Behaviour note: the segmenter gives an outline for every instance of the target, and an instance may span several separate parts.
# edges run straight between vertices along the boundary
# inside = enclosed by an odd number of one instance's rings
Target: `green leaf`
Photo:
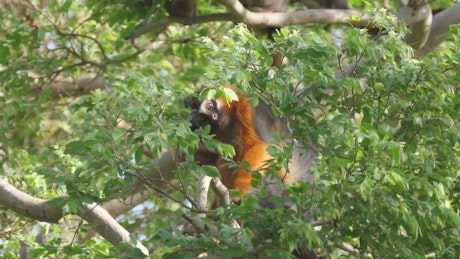
[[[141,163],[142,161],[142,159],[144,155],[144,146],[139,146],[136,151],[135,154],[135,160],[137,164]]]
[[[45,168],[43,167],[38,169],[37,168],[37,172],[40,174],[47,176],[52,177],[57,175],[57,172],[54,170],[50,168]]]
[[[204,165],[203,167],[202,165],[202,170],[203,174],[211,177],[215,177],[220,178],[220,174],[216,167],[214,166]]]
[[[225,101],[229,102],[227,101],[238,101],[239,99],[236,93],[236,92],[231,89],[227,88],[223,88],[224,96],[223,94]]]
[[[85,148],[85,143],[83,141],[79,140],[69,142],[66,146],[66,150],[69,152],[76,153],[83,152]]]

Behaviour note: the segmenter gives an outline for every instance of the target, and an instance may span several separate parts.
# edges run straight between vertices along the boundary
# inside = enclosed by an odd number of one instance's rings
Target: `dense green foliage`
[[[235,26],[229,22],[168,26],[166,33],[150,34],[132,41],[126,39],[130,32],[153,19],[160,20],[167,14],[160,4],[147,8],[121,1],[86,1],[49,1],[48,6],[31,11],[32,23],[12,12],[0,12],[3,26],[0,30],[0,176],[30,195],[48,199],[66,194],[69,198],[56,200],[56,204],[65,206],[66,212],[73,213],[83,210],[82,203],[103,203],[118,197],[130,198],[145,168],[166,149],[181,148],[187,160],[180,164],[174,188],[166,190],[168,197],[154,195],[151,201],[117,218],[122,225],[150,249],[153,259],[172,253],[189,258],[206,251],[227,257],[246,256],[248,250],[256,250],[274,258],[287,258],[296,247],[303,244],[325,256],[335,258],[346,254],[352,257],[400,258],[421,258],[433,253],[440,258],[460,257],[460,170],[459,83],[460,75],[459,28],[454,26],[442,49],[421,60],[411,59],[412,50],[402,40],[406,29],[378,11],[372,13],[383,30],[377,39],[372,39],[364,29],[336,26],[342,37],[333,37],[324,26],[309,28],[298,26],[283,28],[272,43],[254,36],[244,25]],[[251,102],[265,101],[271,104],[276,115],[289,117],[295,137],[308,148],[317,149],[317,161],[311,172],[316,180],[315,184],[301,183],[289,187],[290,198],[299,208],[298,213],[284,208],[261,209],[255,196],[243,200],[241,205],[215,210],[219,235],[194,237],[181,234],[179,227],[183,222],[182,213],[189,213],[185,206],[196,191],[198,179],[204,174],[214,176],[216,172],[213,168],[197,166],[192,159],[201,139],[224,155],[231,155],[234,150],[213,140],[207,135],[209,129],[191,133],[187,119],[189,112],[182,104],[184,97],[203,85],[217,89],[228,82],[251,96]],[[118,253],[111,244],[98,236],[83,244],[61,244],[65,225],[38,223],[3,209],[0,213],[0,252],[6,258],[16,258],[21,245],[26,243],[33,258],[60,258],[66,256],[78,258],[115,257]],[[84,72],[99,72],[111,86],[79,97],[56,98],[48,88],[55,78],[79,75]],[[284,52],[285,62],[279,70],[271,66],[271,52]],[[242,220],[246,224],[240,229],[230,228],[228,217]],[[82,237],[91,226],[83,224],[74,233]],[[38,231],[45,233],[45,242],[40,244],[34,241]],[[303,217],[305,210],[312,214],[315,227]],[[216,4],[210,4],[204,13],[223,9]],[[287,153],[273,154],[275,160],[286,161]],[[351,77],[336,76],[351,68],[355,71]]]

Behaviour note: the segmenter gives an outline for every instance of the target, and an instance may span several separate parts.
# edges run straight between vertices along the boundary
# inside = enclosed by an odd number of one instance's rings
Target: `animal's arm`
[[[266,151],[267,144],[260,142],[247,149],[245,153],[240,156],[238,162],[246,161],[249,165],[249,169],[243,168],[239,169],[239,170],[231,175],[226,185],[230,189],[235,189],[239,191],[241,195],[245,195],[251,188],[252,172],[258,171],[263,175],[263,166],[265,161],[271,158]]]

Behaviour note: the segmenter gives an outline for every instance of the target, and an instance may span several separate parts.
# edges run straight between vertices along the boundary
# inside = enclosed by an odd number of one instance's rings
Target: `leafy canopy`
[[[151,202],[118,218],[122,225],[136,236],[158,257],[172,253],[188,258],[206,251],[228,258],[247,255],[247,251],[257,249],[264,255],[279,258],[289,258],[293,249],[303,244],[328,256],[387,257],[420,258],[432,253],[441,258],[459,257],[460,248],[459,129],[459,74],[458,27],[453,27],[442,51],[420,60],[411,60],[411,50],[402,40],[407,30],[379,11],[374,13],[376,21],[386,32],[374,40],[361,28],[340,28],[340,38],[334,38],[322,27],[311,29],[295,26],[283,28],[272,43],[259,39],[243,25],[218,23],[168,27],[167,33],[143,38],[137,43],[147,47],[153,37],[167,43],[141,52],[125,38],[133,29],[148,21],[143,19],[148,13],[157,20],[165,16],[165,10],[155,5],[147,9],[116,1],[108,5],[103,1],[51,1],[46,9],[36,10],[30,14],[40,26],[36,29],[12,13],[0,12],[4,27],[0,34],[0,94],[0,152],[2,176],[29,194],[44,198],[54,198],[66,194],[68,198],[54,201],[71,213],[83,211],[82,203],[104,203],[114,198],[131,196],[145,167],[166,150],[178,148],[184,152],[185,161],[179,164],[174,188],[166,190],[168,198],[154,197]],[[291,128],[299,142],[318,151],[315,165],[311,172],[316,180],[315,184],[299,183],[289,187],[290,200],[297,205],[298,211],[260,208],[257,197],[244,198],[241,205],[216,210],[218,236],[191,237],[182,234],[178,226],[184,222],[180,214],[189,212],[185,205],[197,188],[197,183],[202,175],[216,176],[215,168],[197,166],[193,159],[201,140],[224,156],[232,156],[232,147],[218,143],[209,136],[209,127],[197,132],[190,131],[183,99],[203,84],[218,92],[223,83],[231,83],[250,95],[254,104],[262,100],[271,104],[275,115],[291,118]],[[4,210],[0,227],[0,249],[7,258],[14,258],[21,244],[28,244],[32,257],[58,257],[63,253],[78,257],[110,257],[118,254],[103,238],[94,238],[83,244],[63,245],[61,234],[65,230],[63,225],[38,224]],[[111,87],[78,97],[57,99],[46,86],[61,76],[75,76],[95,70],[102,74]],[[279,51],[285,55],[285,63],[280,70],[271,67],[271,54]],[[229,226],[229,216],[246,222],[240,230]],[[46,233],[46,243],[33,242],[37,231]],[[275,161],[286,161],[287,151],[273,154]],[[350,67],[354,70],[352,78],[336,76]],[[83,224],[76,234],[83,235],[92,226]],[[305,219],[304,210],[311,214],[313,225]],[[12,227],[17,231],[7,232],[6,227]],[[219,243],[215,240],[234,240]]]

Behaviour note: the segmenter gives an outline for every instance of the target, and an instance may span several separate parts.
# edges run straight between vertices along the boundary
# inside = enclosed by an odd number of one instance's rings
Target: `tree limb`
[[[362,18],[354,25],[364,26],[368,25],[369,17],[360,11],[354,10],[330,9],[324,9],[304,10],[292,12],[255,13],[247,9],[237,0],[219,0],[220,3],[227,7],[236,17],[238,22],[245,23],[252,27],[280,27],[297,24],[316,23],[326,23],[331,24],[344,23],[344,19],[350,18],[354,15],[360,16]]]
[[[415,26],[415,30],[422,30],[421,36],[416,36],[414,35],[406,38],[407,43],[413,47],[419,49],[415,49],[413,58],[419,59],[429,54],[446,39],[449,33],[449,26],[455,24],[460,23],[460,3],[458,3],[453,6],[435,15],[432,20],[431,25],[427,27],[427,23],[430,19],[430,14],[426,14],[426,9],[417,15],[412,15],[410,14],[416,12],[415,7],[404,7],[402,10],[395,13],[396,17],[403,22],[408,24],[412,23],[419,24]],[[336,72],[335,77],[338,79],[349,76],[352,74],[357,64],[366,62],[370,59],[363,59],[358,62],[352,64],[341,70]],[[428,34],[426,31],[427,28],[431,28]],[[425,43],[421,46],[418,45],[423,42]]]
[[[213,178],[211,184],[213,190],[215,194],[217,199],[217,203],[221,206],[225,206],[230,204],[230,197],[228,189],[222,182],[221,180],[217,178]]]
[[[446,39],[449,33],[449,26],[451,25],[460,23],[460,3],[456,3],[456,4],[449,8],[443,11],[436,14],[433,18],[432,24],[429,36],[424,46],[418,49],[414,53],[414,58],[420,59],[430,53]]]
[[[85,207],[87,211],[83,213],[78,213],[82,218],[88,222],[96,225],[96,229],[98,233],[102,236],[108,241],[114,245],[122,243],[126,243],[132,245],[137,248],[140,249],[143,254],[147,256],[149,255],[148,249],[141,244],[138,240],[133,238],[128,231],[124,228],[104,209],[100,206],[94,203],[90,204],[86,204]]]
[[[139,192],[131,195],[125,199],[113,199],[106,203],[102,204],[102,207],[114,218],[130,210],[140,204],[144,202],[152,196],[152,194],[148,192]]]
[[[101,205],[110,215],[114,218],[130,210],[136,206],[144,202],[153,195],[151,192],[143,191],[145,192],[139,192],[134,194],[123,200],[121,199],[113,199]],[[95,229],[91,228],[86,231],[85,235],[78,239],[78,243],[82,244],[93,237],[97,232]],[[69,229],[74,229],[78,223],[72,223],[71,226],[67,227]]]
[[[415,50],[418,49],[424,45],[428,39],[432,23],[432,12],[431,8],[428,3],[421,6],[415,5],[418,4],[414,1],[413,5],[409,5],[402,8],[398,10],[395,14],[398,18],[398,20],[406,24],[410,25],[411,32],[405,38],[405,42],[409,45]]]
[[[229,21],[245,23],[253,27],[279,27],[297,24],[314,23],[344,23],[344,19],[352,17],[354,15],[360,16],[360,21],[352,23],[353,25],[360,26],[365,26],[369,24],[369,17],[356,10],[344,10],[324,9],[304,10],[293,12],[258,13],[247,10],[238,0],[218,0],[231,11],[231,13],[221,14],[216,14],[194,17],[169,17],[161,21],[150,24],[131,33],[130,38],[135,38],[150,32],[160,31],[172,23],[191,24],[215,21]],[[406,38],[406,42],[416,50],[413,58],[420,58],[428,54],[436,47],[444,41],[448,34],[450,25],[460,23],[460,2],[453,6],[437,14],[432,19],[429,5],[418,6],[416,11],[413,6],[405,6],[395,13],[399,20],[411,26],[412,34]]]
[[[105,90],[104,89],[108,88],[108,87],[99,75],[92,73],[86,73],[81,75],[78,79],[75,80],[71,78],[57,79],[50,87],[56,97],[56,98],[67,97],[75,97],[86,94],[97,89]]]
[[[219,231],[215,225],[207,223],[205,223],[201,217],[197,215],[196,216],[192,216],[185,214],[183,214],[183,217],[189,222],[201,233],[206,233],[216,237],[217,236],[218,236]]]
[[[59,206],[54,206],[50,205],[50,200],[45,200],[31,196],[17,189],[13,186],[7,183],[5,179],[0,179],[0,204],[4,206],[4,207],[29,218],[40,221],[52,223],[57,223],[64,215],[63,208]],[[141,250],[144,255],[148,256],[149,252],[139,241],[133,239],[129,232],[125,229],[105,210],[100,206],[94,203],[92,204],[85,204],[86,211],[78,214],[81,217],[88,222],[94,224],[98,233],[115,246],[121,243],[127,243]]]
[[[207,200],[210,184],[213,178],[205,175],[201,177],[199,185],[199,189],[195,202],[198,210],[203,212],[208,210],[207,204],[208,202],[208,198]],[[204,217],[207,216],[203,213],[199,213],[199,217]]]
[[[51,90],[55,98],[58,99],[64,97],[76,97],[87,94],[92,91],[99,89],[103,90],[109,87],[103,80],[101,76],[96,73],[82,73],[79,78],[76,79],[71,77],[59,77],[44,85],[45,86],[40,86],[36,83],[31,84],[31,89],[37,94],[45,90]],[[40,76],[32,72],[28,74],[32,78],[38,79]]]
[[[226,206],[230,204],[231,200],[230,201],[230,196],[228,188],[225,186],[219,178],[212,178],[211,185],[214,192],[217,198],[219,206]],[[230,217],[230,225],[234,228],[240,228],[240,226],[238,222],[233,217]]]
[[[147,25],[139,29],[132,31],[128,38],[136,38],[144,34],[152,32],[157,34],[173,23],[178,23],[186,25],[217,21],[223,21],[240,22],[245,23],[252,27],[279,27],[297,24],[314,23],[327,23],[331,24],[340,23],[344,23],[344,19],[357,15],[361,17],[360,21],[352,23],[355,25],[364,26],[368,25],[368,15],[363,15],[361,11],[354,10],[332,9],[326,9],[304,10],[292,12],[258,13],[247,10],[239,1],[233,0],[221,0],[219,1],[229,9],[232,13],[225,13],[191,17],[169,17],[159,21]]]
[[[63,208],[49,205],[50,201],[34,197],[27,194],[17,189],[13,186],[7,183],[4,179],[0,179],[0,204],[7,208],[27,217],[35,220],[52,223],[56,223],[62,218],[64,214],[62,209]]]

